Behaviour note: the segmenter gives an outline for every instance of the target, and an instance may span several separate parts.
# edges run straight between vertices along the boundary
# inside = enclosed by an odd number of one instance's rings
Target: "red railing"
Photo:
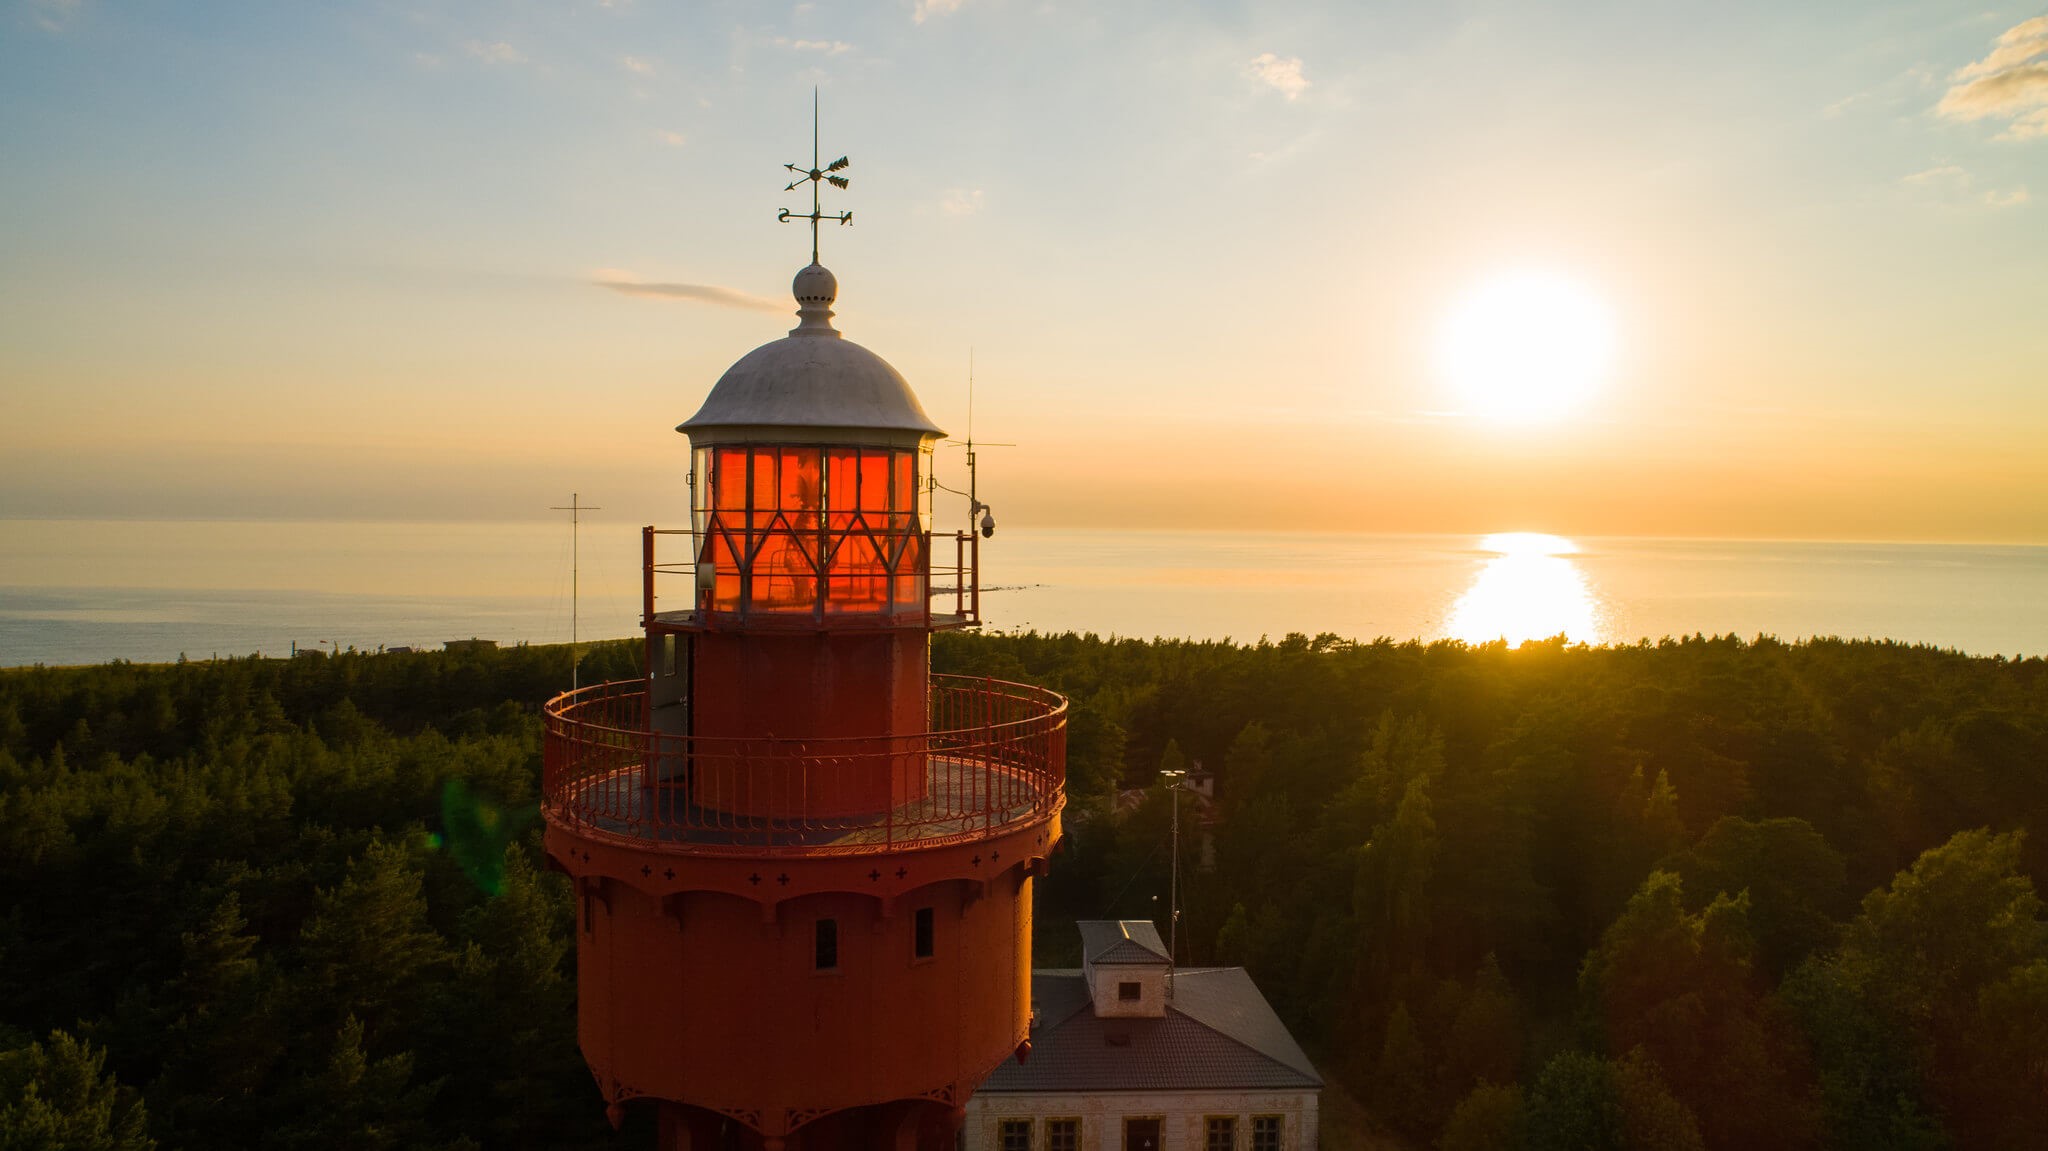
[[[644,683],[629,679],[559,695],[546,705],[542,806],[549,822],[580,834],[630,841],[639,848],[690,854],[853,853],[972,840],[1050,816],[1064,801],[1066,699],[1042,688],[970,677],[933,676],[928,731],[897,737],[805,740],[703,738],[649,731]]]
[[[814,566],[784,581],[801,588],[785,597],[789,602],[766,606],[753,603],[753,569],[742,570],[734,564],[732,549],[706,548],[706,535],[691,529],[643,528],[643,621],[654,621],[658,614],[715,611],[722,616],[753,623],[802,625],[830,618],[836,625],[899,624],[911,620],[931,628],[958,628],[980,623],[979,536],[972,532],[922,533],[917,540],[915,570],[875,577],[894,587],[897,580],[922,587],[908,599],[871,602],[842,593],[831,571]],[[678,542],[687,541],[685,558],[677,560],[671,545],[661,540],[667,560],[657,559],[657,537],[678,537]],[[829,554],[835,541],[831,533],[816,533],[813,549],[804,556]],[[726,602],[721,602],[719,588],[727,588]]]

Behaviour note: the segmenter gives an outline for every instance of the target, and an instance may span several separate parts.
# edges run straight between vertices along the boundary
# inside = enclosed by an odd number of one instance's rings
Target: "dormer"
[[[1166,947],[1154,925],[1148,920],[1083,920],[1077,924],[1083,938],[1083,970],[1096,1016],[1104,1018],[1125,1017],[1164,1017],[1166,1010],[1168,976],[1172,963]]]

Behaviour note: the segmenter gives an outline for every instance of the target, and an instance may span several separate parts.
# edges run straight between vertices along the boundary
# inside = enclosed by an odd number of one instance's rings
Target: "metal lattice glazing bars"
[[[638,679],[599,685],[558,696],[547,705],[542,798],[552,818],[583,833],[661,844],[682,852],[741,850],[863,851],[904,843],[966,840],[1052,813],[1063,801],[1066,701],[1054,693],[1024,685],[968,677],[934,676],[927,732],[898,737],[801,740],[700,738],[653,732],[647,729],[645,685]]]
[[[929,496],[923,451],[862,446],[724,445],[697,449],[693,473],[693,558],[709,572],[698,606],[743,617],[758,614],[876,614],[893,617],[925,614],[929,579]]]

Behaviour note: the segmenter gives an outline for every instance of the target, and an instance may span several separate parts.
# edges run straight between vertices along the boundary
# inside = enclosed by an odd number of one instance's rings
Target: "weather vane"
[[[785,168],[798,176],[784,190],[793,191],[806,181],[812,185],[813,209],[809,214],[798,214],[787,208],[779,210],[777,220],[786,222],[792,219],[810,220],[812,235],[812,264],[818,264],[818,227],[821,220],[834,219],[844,226],[852,223],[851,210],[836,214],[823,213],[820,206],[821,182],[827,182],[840,189],[847,189],[849,178],[834,174],[846,169],[851,163],[845,155],[821,167],[818,148],[818,95],[814,87],[814,132],[812,165],[807,169],[785,163]]]

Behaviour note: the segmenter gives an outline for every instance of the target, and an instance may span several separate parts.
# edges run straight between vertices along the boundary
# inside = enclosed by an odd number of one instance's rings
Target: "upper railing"
[[[542,808],[551,823],[583,835],[628,842],[643,849],[686,854],[826,854],[866,852],[973,840],[1048,817],[1064,803],[1066,699],[1045,689],[986,679],[935,675],[930,692],[928,731],[893,737],[807,740],[703,738],[651,731],[644,683],[635,679],[599,685],[557,696],[546,705]]]
[[[643,527],[643,623],[806,627],[917,626],[935,630],[971,626],[980,623],[979,538],[973,532],[899,534],[879,543],[859,533],[790,532],[778,526],[775,531],[758,533],[750,549],[727,532]],[[864,568],[843,561],[858,551],[871,559]]]

